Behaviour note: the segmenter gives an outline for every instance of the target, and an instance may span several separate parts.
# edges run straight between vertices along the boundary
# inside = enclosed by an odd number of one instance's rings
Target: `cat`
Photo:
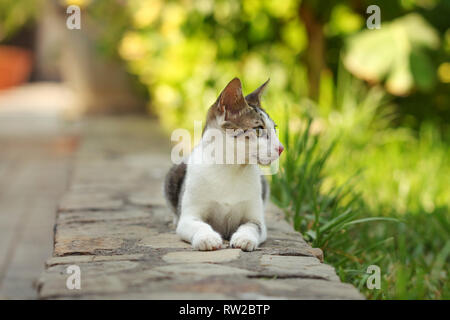
[[[164,185],[164,192],[167,203],[175,215],[176,232],[183,240],[189,242],[195,250],[216,250],[224,247],[223,239],[229,240],[231,247],[249,251],[253,251],[266,240],[267,232],[264,215],[264,206],[269,196],[269,187],[258,165],[268,165],[279,157],[284,149],[276,134],[274,122],[261,106],[261,96],[269,80],[247,96],[243,97],[241,80],[234,78],[223,90],[213,105],[209,108],[201,140],[185,161],[172,167],[167,174]],[[220,132],[226,139],[224,150],[229,152],[230,142],[233,155],[239,152],[243,153],[243,162],[209,163],[195,161],[203,159],[206,147],[211,145],[210,132]],[[215,154],[220,154],[216,147]]]

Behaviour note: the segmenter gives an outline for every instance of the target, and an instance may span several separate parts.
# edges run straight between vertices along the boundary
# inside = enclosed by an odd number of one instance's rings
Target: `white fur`
[[[183,240],[190,242],[196,250],[214,250],[223,247],[222,237],[226,235],[231,236],[230,241],[231,246],[247,251],[255,250],[259,245],[266,240],[267,234],[264,216],[264,204],[262,198],[261,173],[257,163],[267,164],[279,158],[278,149],[280,145],[278,138],[270,139],[263,137],[257,138],[254,132],[248,139],[256,139],[259,150],[269,150],[268,155],[259,155],[253,150],[248,153],[245,158],[255,159],[255,164],[223,164],[207,163],[203,162],[205,146],[209,144],[206,133],[198,146],[194,149],[189,158],[181,201],[181,212],[176,231]],[[266,125],[271,135],[275,133],[272,122],[267,119]]]

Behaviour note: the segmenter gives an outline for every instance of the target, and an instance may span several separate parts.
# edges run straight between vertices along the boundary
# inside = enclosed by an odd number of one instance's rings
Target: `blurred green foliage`
[[[325,253],[325,260],[336,268],[342,280],[353,283],[370,298],[387,299],[448,299],[450,295],[448,276],[448,265],[450,258],[450,189],[447,184],[450,173],[450,149],[440,130],[432,122],[424,122],[417,132],[407,127],[393,126],[398,116],[397,108],[381,86],[369,88],[340,67],[337,82],[323,78],[320,95],[322,105],[313,102],[303,119],[312,114],[315,120],[311,122],[293,120],[294,105],[289,105],[286,120],[279,119],[280,137],[287,150],[281,159],[280,173],[272,178],[272,198],[285,211],[287,219],[315,246],[321,247]],[[382,290],[367,290],[367,267],[373,264],[380,266],[382,273]]]
[[[336,93],[330,103],[334,106],[328,114],[318,119],[324,129],[325,138],[330,141],[339,138],[339,143],[329,164],[329,174],[341,183],[357,172],[363,171],[363,180],[354,187],[364,194],[366,204],[374,211],[387,215],[394,211],[400,214],[410,211],[432,213],[437,207],[450,206],[450,191],[446,177],[450,176],[450,148],[441,131],[431,121],[424,122],[417,131],[405,126],[398,127],[394,125],[398,117],[398,108],[380,86],[368,88],[360,81],[352,77],[345,69],[340,69],[337,85],[331,89]]]
[[[444,127],[450,118],[450,99],[448,93],[450,82],[450,32],[448,20],[443,17],[450,15],[450,2],[442,0],[362,0],[356,1],[336,0],[324,2],[309,0],[287,0],[283,1],[261,0],[166,0],[93,1],[69,0],[65,2],[86,2],[89,14],[100,28],[99,46],[103,51],[125,60],[131,72],[147,87],[150,98],[149,110],[157,114],[167,129],[180,126],[192,128],[193,119],[200,119],[227,81],[237,75],[243,80],[245,91],[250,91],[270,77],[272,81],[268,96],[277,91],[276,104],[291,103],[298,104],[306,99],[319,100],[320,87],[326,77],[336,80],[337,70],[342,57],[345,66],[354,75],[365,80],[371,85],[383,83],[399,108],[398,124],[406,124],[418,128],[421,122],[430,119]],[[365,28],[367,18],[366,7],[375,4],[381,8],[381,30],[369,30]]]
[[[432,122],[423,122],[418,131],[393,125],[398,115],[397,109],[381,86],[368,88],[360,81],[350,76],[344,69],[339,69],[337,83],[326,88],[326,92],[333,92],[331,100],[325,99],[334,106],[326,116],[317,115],[309,131],[320,135],[319,148],[326,151],[328,145],[335,143],[332,153],[327,155],[326,164],[319,179],[300,170],[323,160],[323,152],[317,152],[308,158],[300,156],[297,146],[282,158],[280,177],[272,179],[273,195],[277,203],[293,212],[291,206],[303,201],[304,208],[299,215],[305,222],[298,227],[313,243],[322,247],[326,253],[326,261],[335,266],[343,280],[352,282],[371,298],[406,299],[448,299],[450,295],[448,276],[448,265],[450,258],[450,189],[447,184],[450,173],[450,149],[440,130]],[[368,274],[364,272],[371,263],[380,266],[382,273],[382,290],[368,290],[365,284]],[[301,192],[298,188],[291,187],[306,179],[316,195],[307,197],[287,196],[288,206],[282,201],[285,188]],[[332,235],[326,243],[315,235],[329,225]],[[318,199],[320,213],[318,218],[311,214],[311,203],[314,198]],[[402,223],[382,222],[380,218],[396,219]],[[289,174],[286,170],[292,166],[299,174]],[[298,164],[289,165],[289,158],[298,159]],[[304,123],[299,131],[305,135]],[[327,199],[333,199],[330,205]]]
[[[8,40],[12,36],[33,19],[37,16],[37,10],[40,5],[40,0],[2,0],[0,3],[0,42]]]
[[[429,90],[434,87],[437,76],[429,57],[425,52],[426,48],[436,50],[439,46],[439,35],[419,14],[413,13],[397,19],[390,23],[385,23],[380,30],[365,30],[349,38],[347,49],[344,59],[345,66],[355,75],[372,83],[379,83],[386,79],[386,87],[389,92],[396,95],[407,95],[415,86],[423,90]]]
[[[192,127],[193,120],[202,119],[207,109],[215,99],[220,89],[234,76],[240,76],[247,91],[255,88],[270,77],[273,90],[286,93],[291,101],[306,95],[307,90],[305,68],[299,61],[299,54],[306,49],[307,41],[304,27],[297,18],[297,1],[247,1],[240,3],[236,1],[130,1],[128,9],[133,19],[134,28],[125,33],[119,46],[120,56],[128,61],[130,70],[138,75],[141,81],[147,85],[150,93],[152,111],[159,115],[163,123],[170,128],[181,125]]]

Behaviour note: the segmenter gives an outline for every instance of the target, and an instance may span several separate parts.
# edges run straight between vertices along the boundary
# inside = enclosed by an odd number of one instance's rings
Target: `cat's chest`
[[[188,173],[185,192],[196,198],[201,202],[210,202],[215,203],[223,209],[223,211],[228,211],[245,202],[259,199],[261,192],[260,178],[259,173],[252,168],[247,168],[240,170],[235,170],[222,166],[199,166],[190,168]]]

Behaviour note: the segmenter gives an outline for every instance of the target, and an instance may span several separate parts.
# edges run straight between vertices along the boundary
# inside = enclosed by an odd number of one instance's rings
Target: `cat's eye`
[[[264,131],[264,127],[262,126],[257,126],[259,127],[255,128],[256,134],[257,137],[261,137],[263,135]]]

